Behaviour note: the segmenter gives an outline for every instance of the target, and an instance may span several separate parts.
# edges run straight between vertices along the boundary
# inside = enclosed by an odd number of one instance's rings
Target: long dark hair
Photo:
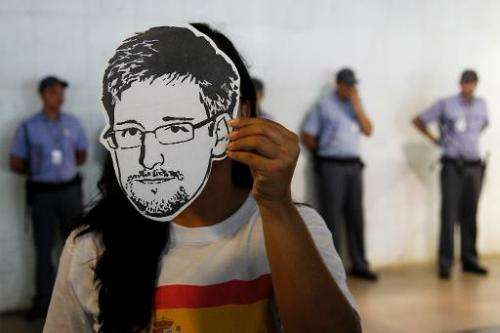
[[[154,293],[157,282],[160,258],[166,253],[169,236],[169,224],[149,220],[137,212],[122,192],[114,173],[111,159],[108,155],[98,186],[102,196],[82,219],[80,225],[84,228],[76,237],[92,232],[101,237],[103,248],[94,268],[98,292],[99,315],[97,319],[100,326],[100,332],[106,333],[115,332],[137,332],[149,327],[154,310]],[[191,25],[212,39],[215,43],[234,63],[240,76],[240,101],[250,106],[251,116],[256,117],[255,92],[250,76],[242,58],[230,40],[221,33],[202,23],[196,23]],[[238,187],[251,188],[252,180],[250,170],[244,165],[233,161],[231,173],[233,184]]]

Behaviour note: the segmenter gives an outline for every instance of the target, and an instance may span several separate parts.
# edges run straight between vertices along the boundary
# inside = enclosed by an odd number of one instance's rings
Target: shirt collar
[[[43,110],[42,108],[38,113],[38,118],[44,121],[51,122],[53,122],[52,121],[48,119]],[[56,122],[60,122],[63,119],[64,115],[62,109],[59,114],[59,116]]]
[[[235,233],[247,222],[257,209],[257,205],[253,196],[249,195],[245,201],[236,212],[226,219],[212,226],[200,227],[186,227],[170,222],[170,242],[171,246],[188,243],[197,244],[210,243],[219,239],[225,238]]]
[[[474,95],[468,104],[467,102],[466,102],[461,93],[458,93],[456,97],[458,101],[459,104],[466,106],[473,105],[475,102],[477,98]]]

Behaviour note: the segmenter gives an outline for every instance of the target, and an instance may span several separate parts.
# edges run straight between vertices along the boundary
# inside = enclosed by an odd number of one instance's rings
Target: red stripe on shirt
[[[157,287],[155,294],[155,308],[158,310],[176,308],[197,308],[219,306],[231,304],[249,304],[264,299],[270,298],[272,293],[272,283],[270,274],[265,274],[256,279],[247,281],[241,280],[232,280],[217,284],[205,286],[189,285],[168,285]]]

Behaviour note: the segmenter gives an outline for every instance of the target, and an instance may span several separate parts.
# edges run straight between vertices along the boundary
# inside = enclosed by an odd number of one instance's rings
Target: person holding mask
[[[88,142],[82,126],[76,117],[61,111],[64,100],[65,89],[69,85],[56,77],[50,76],[40,81],[39,92],[43,105],[42,110],[21,123],[15,134],[10,151],[10,168],[13,172],[28,176],[27,185],[27,203],[31,210],[35,251],[35,288],[36,292],[31,310],[27,314],[28,318],[42,317],[47,310],[55,277],[55,269],[52,260],[52,253],[57,229],[64,241],[73,228],[71,220],[82,213],[82,198],[81,181],[76,169],[86,161]]]
[[[233,44],[223,35],[204,24],[193,24],[189,27],[155,27],[126,39],[109,62],[103,81],[103,100],[109,122],[101,138],[110,154],[100,185],[103,197],[82,220],[82,226],[69,237],[64,250],[44,332],[222,332],[274,332],[279,330],[309,332],[360,332],[360,322],[352,297],[347,288],[343,267],[324,222],[312,209],[294,204],[291,198],[290,185],[299,152],[297,136],[277,123],[256,117],[255,91],[247,69]]]
[[[441,225],[440,230],[438,262],[440,279],[450,279],[453,261],[455,224],[459,223],[461,235],[461,258],[463,271],[474,274],[485,275],[489,272],[480,265],[476,248],[477,228],[477,210],[481,189],[484,170],[484,165],[480,157],[479,142],[480,135],[488,125],[488,115],[486,105],[483,99],[474,95],[479,79],[477,73],[472,70],[465,70],[462,74],[460,80],[460,93],[450,97],[442,99],[413,119],[413,123],[418,130],[433,143],[442,149],[441,190]],[[427,125],[434,122],[439,124],[440,136],[436,137],[429,129]]]
[[[319,102],[307,115],[302,126],[302,143],[314,156],[314,161],[318,179],[318,192],[321,210],[333,237],[336,248],[340,252],[343,246],[343,221],[345,226],[347,246],[352,267],[349,273],[353,276],[372,281],[377,280],[377,275],[371,271],[365,253],[362,170],[364,165],[360,157],[359,142],[362,135],[371,136],[373,129],[372,122],[365,113],[356,86],[357,80],[353,71],[349,68],[343,68],[336,74],[336,90]]]

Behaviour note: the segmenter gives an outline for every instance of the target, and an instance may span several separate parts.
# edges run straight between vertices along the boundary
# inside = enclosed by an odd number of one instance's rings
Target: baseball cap
[[[344,68],[340,70],[339,70],[336,75],[336,82],[339,83],[343,83],[347,85],[355,85],[359,82],[358,81],[353,70],[349,68]]]
[[[60,85],[65,88],[69,85],[68,84],[67,82],[58,78],[54,76],[47,76],[40,81],[39,86],[39,93],[41,93],[46,89],[55,85]]]

